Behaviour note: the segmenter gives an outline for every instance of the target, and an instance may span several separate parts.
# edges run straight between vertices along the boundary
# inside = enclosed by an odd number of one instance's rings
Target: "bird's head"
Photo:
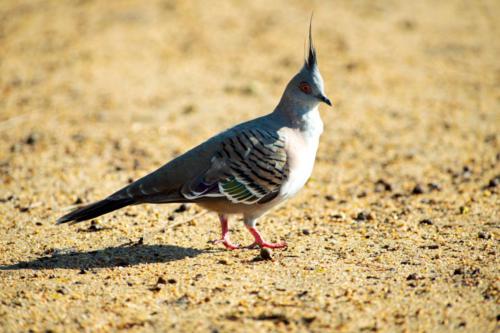
[[[318,67],[316,51],[313,44],[311,28],[312,16],[309,28],[309,34],[307,52],[304,62],[304,64],[300,71],[296,74],[288,84],[282,97],[287,100],[287,103],[291,103],[296,105],[300,105],[307,109],[316,107],[320,103],[322,102],[330,106],[332,106],[330,99],[325,94],[323,80]]]

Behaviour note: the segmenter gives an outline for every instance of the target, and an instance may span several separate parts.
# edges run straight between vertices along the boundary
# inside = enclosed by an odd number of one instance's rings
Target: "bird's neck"
[[[297,129],[306,134],[313,136],[319,136],[323,130],[323,125],[318,108],[318,103],[310,104],[305,104],[291,103],[285,99],[282,99],[274,111],[273,115],[280,118],[285,121],[287,127]]]

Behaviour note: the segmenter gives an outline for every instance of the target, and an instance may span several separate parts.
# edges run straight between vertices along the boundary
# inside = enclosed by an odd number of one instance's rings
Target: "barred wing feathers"
[[[289,173],[287,157],[284,139],[276,132],[259,128],[241,129],[227,136],[220,144],[219,148],[212,158],[210,167],[201,175],[192,182],[183,188],[182,193],[186,199],[194,200],[206,197],[224,197],[234,203],[252,204],[257,203],[262,203],[272,200],[279,192],[282,185],[287,178]]]

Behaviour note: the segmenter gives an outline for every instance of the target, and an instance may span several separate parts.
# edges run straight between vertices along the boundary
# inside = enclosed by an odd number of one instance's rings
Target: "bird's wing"
[[[197,177],[183,186],[180,193],[187,199],[194,201],[206,197],[224,197],[234,203],[253,204],[258,202],[262,203],[272,200],[279,192],[282,185],[289,175],[289,167],[284,138],[274,131],[255,127],[253,128],[240,128],[230,132],[220,143],[210,160],[210,166]]]
[[[187,202],[192,201],[181,195],[181,190],[185,184],[198,177],[210,164],[210,160],[216,151],[218,144],[223,138],[223,132],[172,160],[156,170],[114,193],[107,198],[113,200],[119,200],[131,198],[137,203],[158,203],[181,202]]]
[[[197,201],[204,198],[211,197],[226,198],[231,201],[249,203],[270,201],[278,194],[281,186],[290,174],[284,138],[275,131],[265,126],[269,121],[265,116],[246,123],[241,124],[217,135],[171,161],[153,172],[112,194],[106,199],[113,200],[133,199],[134,203],[160,203]]]

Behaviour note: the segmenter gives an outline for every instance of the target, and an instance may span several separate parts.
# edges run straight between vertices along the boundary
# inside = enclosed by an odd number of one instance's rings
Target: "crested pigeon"
[[[218,134],[161,167],[155,171],[121,189],[102,200],[77,209],[57,219],[58,224],[85,221],[127,206],[144,203],[195,203],[207,209],[218,213],[222,231],[221,239],[216,240],[229,249],[235,249],[239,246],[230,242],[228,216],[234,214],[242,214],[245,225],[256,241],[249,247],[257,246],[264,248],[282,248],[287,246],[286,242],[276,243],[267,242],[256,228],[257,219],[274,207],[293,196],[304,186],[312,171],[323,125],[318,108],[321,102],[331,106],[331,101],[325,96],[322,77],[319,71],[316,54],[312,39],[310,22],[307,53],[303,67],[289,82],[278,104],[270,114],[245,122]]]

